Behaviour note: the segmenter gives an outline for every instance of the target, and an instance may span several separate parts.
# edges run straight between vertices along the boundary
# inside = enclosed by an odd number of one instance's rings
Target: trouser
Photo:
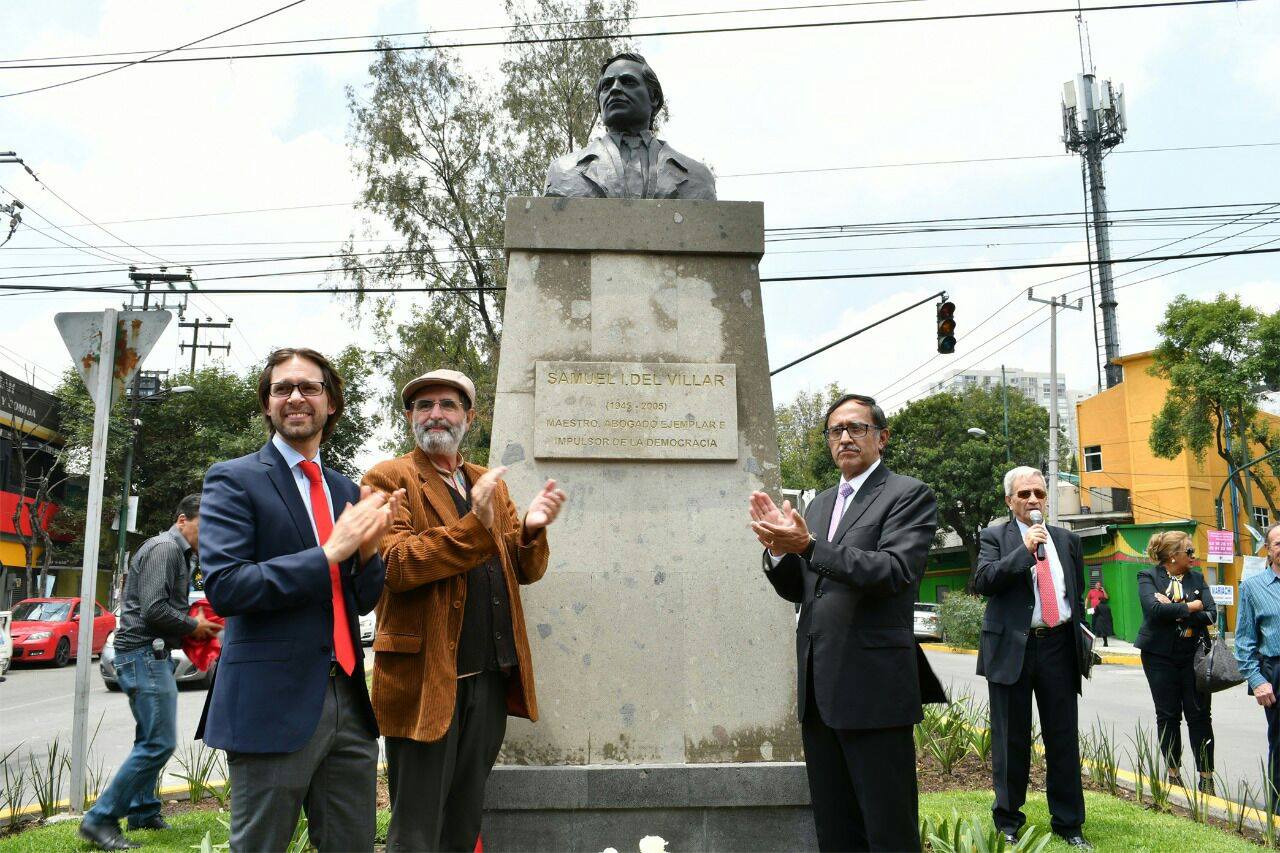
[[[802,722],[802,738],[819,850],[824,851],[920,851],[916,759],[912,726],[862,730],[832,729],[821,718],[810,677],[808,681],[805,718]]]
[[[1197,692],[1192,656],[1171,657],[1142,651],[1141,656],[1142,666],[1147,678],[1155,707],[1158,737],[1162,754],[1169,769],[1180,768],[1182,756],[1181,721],[1185,717],[1196,767],[1199,772],[1211,772],[1214,768],[1213,752],[1214,742],[1211,719],[1211,694],[1201,694]]]
[[[132,829],[159,815],[162,805],[155,792],[158,778],[176,747],[177,685],[173,674],[174,664],[167,655],[158,660],[150,647],[119,653],[113,660],[119,685],[128,698],[136,726],[133,747],[108,786],[84,817],[86,823],[115,823],[122,817],[127,816]]]
[[[340,671],[329,677],[322,711],[315,731],[304,747],[293,753],[227,753],[231,787],[230,849],[236,853],[286,850],[294,834],[300,811],[305,811],[310,842],[320,851],[373,851],[376,826],[376,787],[378,747],[358,701],[359,690],[351,678]]]
[[[992,737],[993,786],[995,790],[993,821],[1001,831],[1016,833],[1027,822],[1023,812],[1030,767],[1033,692],[1038,710],[1047,763],[1047,796],[1052,830],[1061,835],[1078,835],[1085,821],[1078,738],[1077,671],[1074,627],[1069,621],[1056,631],[1042,637],[1028,636],[1020,678],[1009,686],[988,681]]]
[[[458,679],[452,722],[443,737],[430,743],[388,736],[385,740],[391,810],[386,851],[463,851],[471,853],[480,834],[485,785],[505,736],[507,713],[507,675],[497,670]]]
[[[1268,737],[1268,773],[1270,784],[1270,798],[1272,812],[1280,812],[1280,702],[1265,708]],[[1262,657],[1260,662],[1262,675],[1271,683],[1275,695],[1280,696],[1280,657]]]

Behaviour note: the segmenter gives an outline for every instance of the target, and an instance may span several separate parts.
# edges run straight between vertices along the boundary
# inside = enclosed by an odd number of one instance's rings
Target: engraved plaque
[[[726,364],[535,361],[534,455],[538,458],[694,460],[737,460],[738,452],[736,365]]]

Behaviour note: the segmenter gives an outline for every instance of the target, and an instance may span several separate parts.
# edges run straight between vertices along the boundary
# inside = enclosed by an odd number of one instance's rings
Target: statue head
[[[632,52],[622,52],[604,61],[596,89],[598,107],[606,128],[613,132],[636,132],[652,128],[655,116],[664,103],[661,83],[642,55]]]

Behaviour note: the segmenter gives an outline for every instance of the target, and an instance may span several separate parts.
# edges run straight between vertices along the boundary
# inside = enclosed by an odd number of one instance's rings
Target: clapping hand
[[[788,553],[801,553],[807,549],[811,538],[805,521],[786,499],[780,509],[768,494],[756,491],[752,493],[749,503],[749,513],[752,520],[750,525],[758,540],[775,557]]]
[[[566,493],[557,487],[555,480],[548,480],[540,492],[530,504],[524,517],[523,532],[526,541],[536,535],[538,530],[547,526],[554,522],[567,498]]]
[[[341,563],[359,551],[363,563],[367,562],[376,551],[377,544],[390,525],[389,501],[393,500],[383,493],[376,492],[367,486],[362,486],[359,501],[355,504],[347,503],[335,522],[333,529],[323,547],[326,557],[331,564]]]

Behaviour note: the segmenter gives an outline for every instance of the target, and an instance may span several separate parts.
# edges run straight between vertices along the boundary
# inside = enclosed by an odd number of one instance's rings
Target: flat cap
[[[402,400],[406,409],[410,407],[413,397],[421,388],[433,385],[442,385],[452,387],[460,391],[464,396],[467,408],[473,408],[475,404],[475,388],[473,382],[464,374],[458,371],[447,369],[437,369],[417,377],[406,384],[401,392]]]

